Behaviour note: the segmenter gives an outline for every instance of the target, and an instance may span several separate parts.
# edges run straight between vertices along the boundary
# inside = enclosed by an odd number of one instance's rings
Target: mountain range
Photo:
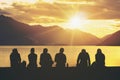
[[[41,25],[36,25],[32,26],[18,21],[13,19],[13,18],[2,15],[0,15],[0,45],[120,45],[120,41],[119,43],[120,37],[120,31],[117,32],[113,34],[109,35],[109,37],[106,37],[102,40],[93,35],[89,33],[78,30],[64,29],[58,26],[50,26],[46,27]]]
[[[105,36],[103,40],[99,45],[103,45],[112,46],[120,46],[120,30],[112,34]]]

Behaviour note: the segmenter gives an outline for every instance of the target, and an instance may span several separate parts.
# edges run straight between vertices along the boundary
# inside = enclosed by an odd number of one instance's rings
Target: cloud
[[[119,24],[117,25],[116,26],[116,27],[120,27],[120,24]]]
[[[118,23],[117,23],[113,25],[111,25],[120,29],[120,22]]]
[[[49,18],[47,19],[53,19],[51,20],[47,20],[50,22],[51,21],[52,23],[54,17],[54,21],[56,21],[58,20],[58,23],[60,20],[60,22],[64,20],[62,19],[65,19],[69,17],[69,13],[70,14],[74,13],[73,9],[74,11],[75,9],[77,12],[78,8],[76,9],[76,7],[71,6],[73,5],[58,4],[57,3],[53,4],[44,3],[40,3],[33,5],[27,5],[15,3],[12,5],[12,8],[6,10],[8,11],[12,11],[11,14],[15,15],[16,14],[16,16],[24,16],[23,20],[26,16],[26,19],[29,19],[27,17],[31,18],[32,19],[36,19],[34,18],[39,19],[41,18],[39,17],[45,16]],[[17,14],[15,13],[17,12]],[[42,21],[44,21],[43,19]],[[55,19],[56,17],[56,20]]]
[[[0,15],[10,15],[10,13],[5,11],[1,9],[0,10]]]
[[[29,4],[17,3],[15,2],[10,5],[6,8],[6,7],[0,10],[0,14],[6,14],[10,16],[15,18],[16,19],[26,23],[31,23],[38,22],[45,23],[43,22],[48,23],[60,22],[64,22],[66,21],[73,15],[77,12],[82,12],[86,13],[88,18],[91,19],[120,19],[120,7],[119,9],[120,5],[119,6],[120,2],[119,0],[59,0],[61,1],[55,0],[57,2],[50,4],[52,3],[41,2],[41,1],[37,3],[33,4]],[[84,4],[79,4],[77,3],[81,3],[84,2]],[[4,6],[7,5],[5,6],[9,5],[4,3]],[[93,3],[95,4],[91,4],[91,2]],[[88,1],[88,3],[85,2]]]

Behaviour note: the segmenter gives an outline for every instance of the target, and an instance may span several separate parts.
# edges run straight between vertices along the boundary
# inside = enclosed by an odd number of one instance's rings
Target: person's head
[[[64,48],[60,48],[60,53],[63,53],[64,52]]]
[[[33,48],[31,48],[31,53],[34,53],[35,49]]]
[[[45,47],[43,50],[43,53],[47,53],[48,51],[47,47],[46,49]]]
[[[97,53],[102,53],[102,51],[99,47],[97,50]]]
[[[21,63],[22,67],[26,67],[26,61],[24,61]]]
[[[86,50],[84,49],[81,50],[82,53],[86,53]]]
[[[15,48],[11,51],[14,53],[18,53],[18,52],[17,48]]]

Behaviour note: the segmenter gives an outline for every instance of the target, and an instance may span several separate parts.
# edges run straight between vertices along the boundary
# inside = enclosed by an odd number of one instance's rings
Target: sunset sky
[[[80,30],[88,32],[97,36],[98,37],[102,37],[108,34],[110,34],[116,31],[120,30],[120,0],[0,0],[0,14],[3,14],[12,17],[17,20],[21,22],[23,22],[32,25],[38,24],[47,26],[52,25],[58,25],[66,29],[66,28],[73,29],[80,29]]]

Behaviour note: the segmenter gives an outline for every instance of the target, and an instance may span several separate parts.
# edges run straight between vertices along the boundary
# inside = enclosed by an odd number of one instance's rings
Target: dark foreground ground
[[[88,68],[87,70],[75,68],[76,67],[69,67],[71,68],[58,69],[54,68],[48,69],[44,69],[38,68],[33,70],[29,70],[25,68],[23,69],[15,69],[17,70],[10,68],[0,68],[0,80],[120,80],[120,67],[107,67],[103,69],[94,69]]]

